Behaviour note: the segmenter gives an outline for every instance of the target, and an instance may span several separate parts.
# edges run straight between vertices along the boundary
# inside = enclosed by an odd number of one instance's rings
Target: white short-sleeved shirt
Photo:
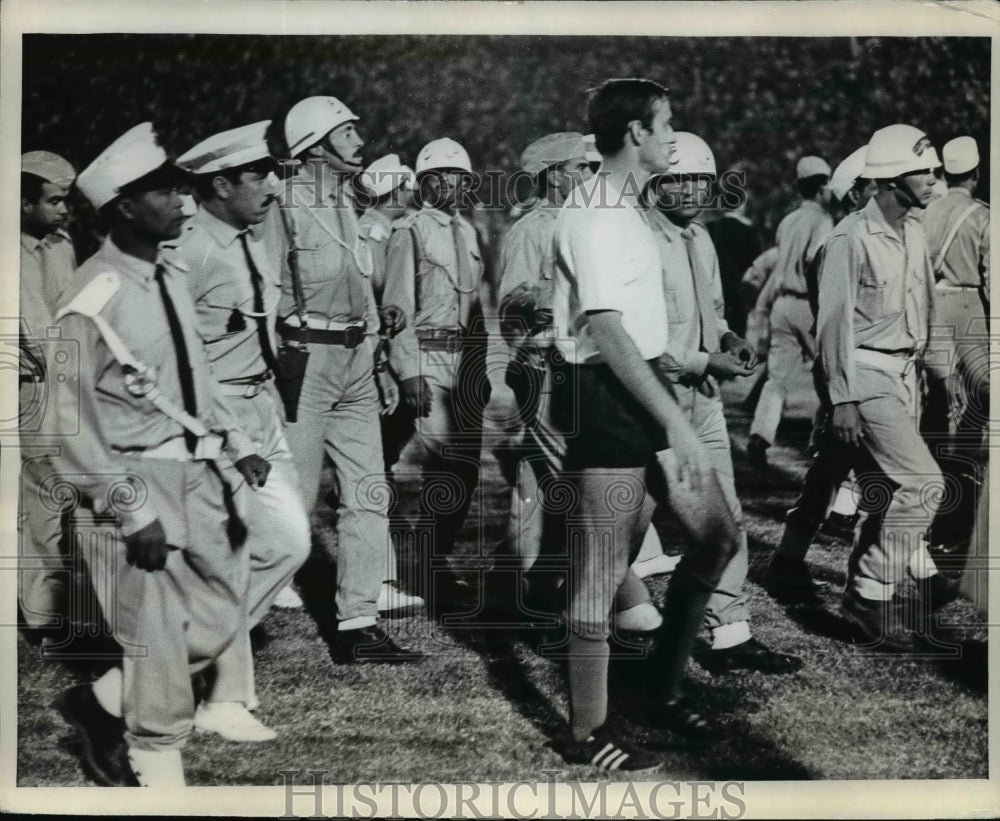
[[[601,356],[589,333],[587,311],[613,310],[620,313],[622,325],[646,360],[657,358],[665,352],[667,343],[667,319],[659,252],[651,229],[640,211],[622,199],[621,192],[612,186],[605,175],[598,175],[580,185],[559,212],[555,234],[556,270],[553,292],[553,317],[558,336],[556,344],[568,362],[579,364],[601,362]]]

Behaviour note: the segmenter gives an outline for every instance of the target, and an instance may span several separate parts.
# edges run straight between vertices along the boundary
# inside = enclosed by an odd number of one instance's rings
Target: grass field
[[[829,581],[825,612],[789,614],[765,595],[756,582],[780,535],[782,517],[792,501],[807,463],[803,454],[811,411],[808,380],[804,372],[778,443],[771,451],[771,471],[750,471],[743,454],[749,420],[736,387],[727,397],[739,489],[746,514],[751,556],[750,585],[754,632],[767,644],[802,655],[804,670],[788,677],[733,673],[713,678],[694,661],[689,667],[690,692],[697,702],[717,713],[732,731],[732,740],[698,752],[669,742],[662,747],[665,775],[671,779],[799,780],[804,779],[976,779],[988,776],[985,623],[967,602],[955,602],[941,613],[958,642],[935,656],[892,657],[866,651],[850,643],[835,610],[849,549],[843,545],[815,545],[809,556],[819,578]],[[184,755],[189,785],[267,785],[281,783],[280,770],[324,770],[331,780],[540,781],[546,770],[561,770],[566,779],[596,780],[590,768],[566,766],[551,744],[565,724],[568,707],[560,662],[543,656],[524,635],[494,628],[435,625],[422,616],[389,621],[389,630],[403,643],[432,656],[420,665],[359,667],[334,666],[310,616],[300,611],[272,611],[262,623],[266,637],[255,659],[261,718],[281,735],[272,744],[237,746],[214,736],[194,735]],[[77,737],[49,705],[59,691],[87,673],[85,667],[47,659],[19,638],[18,784],[22,786],[86,786],[75,756]],[[481,493],[470,515],[459,552],[488,551],[502,533],[509,491],[486,447]],[[643,672],[640,661],[622,661],[613,667],[613,713],[631,727],[628,706]],[[407,504],[413,503],[418,477],[411,450],[401,478]],[[320,505],[316,525],[329,531],[329,510]],[[667,581],[653,580],[654,593],[661,598]],[[502,405],[506,396],[499,390],[493,402]]]

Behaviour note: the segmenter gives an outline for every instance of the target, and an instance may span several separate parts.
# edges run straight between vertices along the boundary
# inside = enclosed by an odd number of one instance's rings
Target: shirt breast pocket
[[[885,300],[887,285],[886,281],[879,277],[877,273],[870,268],[865,267],[861,274],[858,290],[857,301],[857,309],[863,316],[872,321],[882,318],[885,310]]]
[[[329,279],[339,268],[339,262],[338,257],[340,250],[334,239],[325,233],[321,234],[318,228],[304,233],[296,237],[295,248],[300,277],[303,283],[315,284]]]

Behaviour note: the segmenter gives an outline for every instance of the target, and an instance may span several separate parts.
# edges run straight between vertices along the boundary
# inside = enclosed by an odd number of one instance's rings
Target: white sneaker
[[[661,554],[650,559],[633,563],[632,569],[639,578],[646,578],[652,576],[672,573],[681,560],[681,556],[676,556]]]
[[[282,589],[273,601],[273,606],[282,609],[300,609],[304,606],[301,598],[290,585]]]
[[[127,757],[129,765],[140,786],[156,788],[166,788],[185,787],[185,782],[180,750],[150,751],[128,748]]]
[[[647,601],[634,606],[618,613],[614,613],[612,617],[616,628],[624,631],[642,633],[655,631],[663,624],[663,618],[659,611],[651,602]]]
[[[406,593],[399,585],[398,581],[383,581],[380,589],[377,601],[377,610],[384,615],[390,613],[398,615],[414,611],[423,607],[425,603],[421,597]]]
[[[234,702],[208,703],[204,702],[197,707],[193,725],[199,732],[214,732],[228,740],[238,742],[261,742],[273,740],[277,737],[277,733],[262,723],[252,715],[242,703]]]

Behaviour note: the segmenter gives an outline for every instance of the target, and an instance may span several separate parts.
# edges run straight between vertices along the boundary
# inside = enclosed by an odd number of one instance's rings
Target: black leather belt
[[[366,325],[362,323],[342,330],[332,330],[309,328],[305,328],[283,325],[278,329],[283,339],[297,342],[333,345],[338,345],[349,349],[357,346],[364,341],[366,334]]]
[[[798,299],[808,299],[808,294],[804,293],[789,291],[783,291],[780,296],[785,297],[790,297]]]

